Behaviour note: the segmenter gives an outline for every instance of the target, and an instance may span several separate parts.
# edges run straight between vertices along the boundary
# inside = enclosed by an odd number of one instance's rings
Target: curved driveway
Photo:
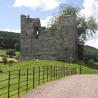
[[[35,89],[34,89],[30,92],[26,94],[27,95],[21,98],[98,98],[98,75],[96,74],[92,74],[94,75],[77,75],[66,77],[62,79],[50,82],[43,85]]]

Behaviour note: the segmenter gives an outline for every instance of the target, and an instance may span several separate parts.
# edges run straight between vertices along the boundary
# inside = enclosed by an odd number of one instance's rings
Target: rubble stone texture
[[[60,20],[58,24],[57,24],[53,27],[48,28],[44,27],[41,26],[40,19],[38,18],[30,18],[29,16],[21,15],[21,36],[20,40],[21,48],[21,58],[24,59],[29,59],[33,58],[38,59],[43,59],[60,60],[65,60],[69,58],[73,58],[75,61],[77,58],[77,44],[76,46],[77,33],[76,20],[74,16],[70,16],[68,15],[60,17],[59,20]]]

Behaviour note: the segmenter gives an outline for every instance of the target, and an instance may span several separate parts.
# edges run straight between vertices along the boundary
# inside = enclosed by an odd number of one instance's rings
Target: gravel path
[[[34,89],[30,92],[26,94],[27,95],[21,98],[98,98],[98,75],[96,74],[93,75],[77,75],[66,77],[62,79],[50,82],[51,83],[46,83],[46,84],[39,87],[35,89]]]

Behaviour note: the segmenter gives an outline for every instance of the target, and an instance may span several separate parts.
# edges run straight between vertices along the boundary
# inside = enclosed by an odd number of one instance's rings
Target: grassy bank
[[[86,70],[82,72],[84,73],[82,74],[94,73],[92,72],[97,73],[98,73],[98,70],[94,68],[94,66],[96,66],[97,69],[98,63],[96,63],[95,65],[95,62],[93,63],[94,64],[93,66],[92,63],[89,63],[87,65],[83,65],[75,64],[67,63],[59,61],[47,60],[28,60],[26,61],[22,61],[17,63],[11,64],[13,63],[8,63],[6,64],[0,63],[0,70],[2,70],[2,72],[5,72],[10,70],[21,69],[25,68],[23,69],[28,68],[32,68],[34,66],[45,66],[49,65],[58,66],[63,66],[72,67],[76,67],[78,70],[80,67],[81,66],[83,70]],[[91,64],[93,67],[91,67],[90,68]]]
[[[57,79],[59,79],[67,75],[69,75],[74,74],[75,70],[74,69],[67,69],[66,73],[64,73],[65,70],[64,69],[65,67],[64,62],[55,61],[47,60],[28,60],[30,61],[25,61],[18,63],[10,65],[11,64],[0,64],[0,69],[1,67],[2,73],[0,75],[0,81],[3,81],[1,82],[0,83],[0,87],[1,87],[0,91],[0,95],[3,94],[0,98],[7,98],[8,94],[8,93],[5,92],[9,92],[8,91],[9,79],[9,72],[8,72],[10,69],[10,90],[9,88],[10,93],[9,94],[10,94],[10,98],[18,98],[18,91],[19,91],[21,96],[25,94],[27,90],[28,91],[31,90],[31,89],[36,87],[51,80],[51,81]],[[71,66],[69,67],[71,68]],[[19,70],[20,68],[20,72]],[[3,93],[7,93],[5,94]]]
[[[36,77],[34,81],[35,81],[35,85],[33,86],[37,87],[40,84],[42,84],[51,80],[55,80],[56,74],[53,72],[55,72],[53,68],[52,73],[53,74],[51,77],[51,66],[65,67],[71,69],[75,68],[76,69],[76,73],[79,74],[80,72],[80,66],[81,66],[82,74],[87,74],[98,73],[98,70],[97,70],[85,65],[82,65],[82,66],[77,64],[65,63],[60,61],[44,60],[27,60],[29,61],[24,61],[12,64],[10,63],[5,64],[1,63],[0,64],[0,72],[1,70],[0,77],[0,81],[3,80],[7,79],[9,78],[8,73],[9,69],[11,72],[11,76],[12,80],[10,82],[12,86],[11,85],[10,90],[12,95],[16,93],[17,95],[18,91],[16,90],[17,91],[13,91],[16,87],[17,90],[19,85],[21,85],[23,88],[20,89],[21,93],[22,91],[21,95],[24,95],[25,94],[27,89],[28,89],[29,90],[31,89],[33,85],[32,80],[33,82],[33,71],[32,71],[35,66],[35,77]],[[7,86],[3,89],[0,89],[0,92],[1,94],[8,91],[8,80],[5,81],[1,82],[0,83],[0,87],[2,87]],[[64,77],[64,73],[61,69],[60,72],[60,76],[58,71],[57,78],[58,79]],[[21,77],[20,79],[20,83],[18,86],[19,76],[19,69],[21,70],[20,73]],[[72,71],[71,70],[67,72],[65,76],[68,75],[72,74]],[[45,69],[44,70],[44,75],[45,73],[44,78],[44,83],[43,80],[43,65]],[[7,98],[7,94],[6,93],[3,97],[3,98]],[[12,96],[14,97],[10,97],[13,98],[17,98],[17,96]],[[39,73],[39,68],[40,66],[40,72],[41,70],[40,74]],[[27,88],[27,83],[30,84]],[[47,74],[48,72],[48,81],[47,78]],[[39,75],[40,75],[40,82],[39,79]],[[48,67],[48,71],[47,72],[47,67]],[[27,76],[27,72],[28,73],[28,77]],[[27,77],[28,79],[28,80],[27,82]],[[96,65],[97,67],[97,62]],[[27,70],[28,67],[28,71]],[[0,98],[2,98],[1,96]],[[13,71],[14,70],[16,71]]]

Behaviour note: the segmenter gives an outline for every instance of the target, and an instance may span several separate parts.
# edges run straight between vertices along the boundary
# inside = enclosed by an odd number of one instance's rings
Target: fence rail
[[[30,68],[17,70],[13,71],[10,71],[5,74],[3,73],[2,77],[4,78],[1,80],[0,81],[0,98],[17,98],[22,95],[24,94],[33,88],[51,80],[55,80],[69,75],[76,74],[77,72],[75,67],[71,68],[62,66],[52,66],[48,65],[50,66],[46,65],[48,66],[42,66]]]

